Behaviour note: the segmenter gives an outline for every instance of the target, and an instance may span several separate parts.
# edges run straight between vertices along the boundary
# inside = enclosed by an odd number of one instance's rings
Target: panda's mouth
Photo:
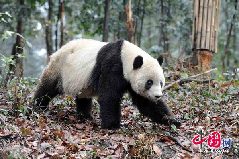
[[[162,96],[158,96],[153,98],[152,100],[157,104],[163,99],[164,93]]]

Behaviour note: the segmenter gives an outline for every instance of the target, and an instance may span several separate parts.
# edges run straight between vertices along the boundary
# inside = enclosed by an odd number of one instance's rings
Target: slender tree
[[[103,31],[103,36],[102,40],[104,41],[108,41],[109,27],[109,26],[110,10],[109,12],[110,4],[110,0],[105,0],[105,2],[104,6],[105,4],[104,9],[104,16]]]
[[[164,5],[165,1],[161,0],[160,1],[160,16],[161,14],[160,18],[161,16],[159,31],[160,32],[159,45],[161,45],[163,48],[164,53],[168,52],[169,51],[168,42],[168,38],[166,32],[166,11],[165,13],[166,9],[166,5]]]
[[[160,17],[159,34],[160,32],[159,41],[159,46],[162,46],[163,48],[164,56],[163,54],[165,61],[164,59],[166,66],[168,63],[168,57],[170,57],[169,43],[169,39],[167,29],[167,25],[169,25],[169,18],[171,17],[170,12],[170,4],[169,0],[165,1],[164,0],[160,0],[159,3]]]
[[[17,20],[16,33],[17,33],[16,37],[16,41],[13,46],[11,55],[12,54],[15,65],[14,64],[10,64],[9,68],[9,72],[10,71],[8,75],[7,80],[9,80],[12,73],[14,73],[14,75],[18,77],[22,77],[23,75],[23,61],[22,57],[21,57],[23,53],[24,41],[23,37],[21,36],[23,33],[23,22],[24,4],[24,0],[19,0],[18,3],[19,13],[18,11]]]
[[[52,25],[53,19],[52,21],[53,15],[53,0],[48,0],[48,14],[45,24],[45,38],[47,50],[47,58],[49,62],[49,58],[50,56],[53,52],[53,42],[52,35],[53,37],[52,32]]]
[[[131,4],[131,0],[128,0],[128,1],[125,6],[126,20],[126,26],[128,38],[128,42],[129,41],[133,43],[136,41],[134,41],[135,25],[133,17],[132,9]]]
[[[64,0],[59,0],[58,3],[58,11],[57,20],[55,26],[55,50],[60,49],[58,48],[62,46],[63,44],[64,46],[64,21],[65,15]],[[59,39],[57,38],[60,38],[60,42],[58,41]],[[60,31],[60,34],[57,33]],[[59,29],[59,25],[60,23],[60,27]]]
[[[122,26],[122,21],[123,23],[126,22],[126,14],[125,9],[120,9],[118,13],[118,20],[119,18],[117,25],[118,23],[117,28],[117,39],[124,38],[122,39],[126,39],[127,37],[127,33],[126,28],[125,30]],[[126,4],[126,0],[123,0],[122,3],[122,8],[125,8]]]
[[[65,14],[64,4],[64,0],[59,0],[60,7],[59,11],[60,19],[60,34],[61,32],[60,37],[60,47],[64,45],[64,28]]]
[[[229,48],[231,40],[232,37],[233,39],[233,35],[232,33],[235,27],[235,25],[236,15],[238,14],[237,10],[238,0],[234,0],[234,5],[235,11],[232,17],[230,25],[228,30],[227,37],[225,45],[223,54],[221,59],[222,61],[222,68],[224,72],[226,65],[229,66],[230,60],[229,61],[230,55]]]
[[[141,10],[142,13],[140,17],[140,25],[138,38],[137,43],[138,41],[138,46],[141,46],[141,39],[143,31],[143,26],[145,14],[146,0],[143,0],[143,4],[141,8],[142,8],[142,12]]]

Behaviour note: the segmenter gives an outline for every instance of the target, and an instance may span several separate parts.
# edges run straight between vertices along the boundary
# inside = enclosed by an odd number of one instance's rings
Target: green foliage
[[[27,114],[29,110],[28,109],[31,104],[31,95],[33,91],[34,86],[35,88],[36,79],[32,78],[17,78],[15,77],[9,82],[7,87],[8,89],[7,96],[8,94],[7,98],[9,102],[12,106],[15,113],[16,114],[25,115]]]
[[[70,2],[66,2],[66,7],[67,13],[66,13],[69,18],[68,19],[68,23],[71,25],[68,25],[70,34],[76,35],[77,34],[82,33],[86,36],[92,37],[93,36],[102,34],[103,18],[104,14],[103,13],[103,0],[96,1],[92,0],[84,0],[79,3],[76,3],[72,1]]]
[[[7,81],[5,81],[8,74],[9,73],[13,74],[12,73],[14,72],[10,72],[10,65],[14,65],[13,66],[15,65],[15,61],[13,60],[13,56],[10,56],[8,57],[1,54],[0,55],[0,62],[1,60],[0,67],[1,72],[0,81],[0,85],[5,85],[3,84]]]
[[[0,11],[0,23],[8,23],[12,17],[9,13],[10,12],[1,13]]]
[[[30,4],[31,7],[34,8],[38,5],[37,4],[38,2],[41,6],[42,5],[47,1],[45,0],[26,0],[28,4]]]
[[[177,132],[177,128],[173,123],[171,126],[171,130],[174,132]]]

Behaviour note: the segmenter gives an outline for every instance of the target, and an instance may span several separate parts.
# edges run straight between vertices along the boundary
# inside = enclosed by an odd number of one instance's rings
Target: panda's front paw
[[[83,121],[89,120],[92,121],[93,119],[93,117],[89,114],[90,115],[82,114],[77,114],[78,120]]]
[[[120,127],[120,122],[102,122],[101,124],[101,128],[104,129],[113,130],[121,128]]]
[[[178,120],[174,118],[173,118],[169,120],[170,125],[172,125],[172,124],[176,126],[178,129],[181,125],[181,124],[180,120]]]
[[[163,117],[161,123],[162,121],[162,124],[170,126],[171,125],[175,125],[178,129],[181,125],[181,124],[180,120],[174,118],[174,117],[169,116],[165,116]]]

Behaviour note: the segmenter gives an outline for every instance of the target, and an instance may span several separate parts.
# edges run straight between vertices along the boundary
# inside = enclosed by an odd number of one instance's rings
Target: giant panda
[[[46,109],[51,99],[58,95],[65,94],[74,96],[77,107],[77,111],[78,115],[86,119],[92,119],[91,113],[93,97],[98,97],[98,101],[100,108],[101,127],[105,129],[115,129],[120,127],[121,110],[120,105],[121,99],[124,93],[127,92],[131,95],[133,103],[138,109],[140,113],[150,118],[154,122],[168,125],[173,124],[180,127],[180,122],[174,118],[174,116],[169,108],[161,99],[163,88],[165,84],[165,79],[161,65],[163,61],[161,59],[157,60],[135,45],[125,40],[119,40],[115,42],[107,43],[89,39],[80,39],[71,41],[54,53],[50,58],[49,64],[47,65],[42,74],[34,96],[34,105],[36,109]]]

